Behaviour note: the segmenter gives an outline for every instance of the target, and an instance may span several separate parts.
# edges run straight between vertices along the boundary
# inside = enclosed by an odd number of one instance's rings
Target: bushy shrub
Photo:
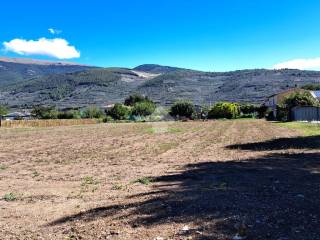
[[[252,104],[239,104],[240,109],[241,113],[245,115],[254,114],[256,111],[256,106]]]
[[[111,122],[115,121],[114,120],[110,115],[107,115],[103,120],[104,123]]]
[[[288,121],[290,118],[289,114],[291,113],[289,111],[285,106],[281,105],[277,105],[276,108],[277,112],[276,110],[276,119],[274,120],[281,121]]]
[[[159,106],[161,107],[156,107],[155,111],[149,116],[146,119],[146,121],[157,121],[168,120],[172,120],[172,118],[169,114],[169,110],[167,108],[163,107]]]
[[[266,117],[271,111],[270,110],[267,106],[263,105],[262,105],[256,109],[257,113],[257,117],[261,119]]]
[[[80,111],[76,110],[68,110],[70,111],[65,111],[59,112],[58,117],[58,119],[79,119],[81,118],[81,114]]]
[[[59,112],[54,108],[56,107],[50,106],[35,106],[31,112],[31,114],[37,118],[42,119],[57,119],[59,114]]]
[[[2,105],[0,105],[0,116],[4,116],[4,115],[8,114],[8,108],[6,106]]]
[[[177,118],[187,118],[191,119],[194,114],[195,114],[195,107],[191,102],[187,101],[178,101],[171,106],[169,114],[174,117]]]
[[[150,101],[142,101],[144,102],[139,102],[135,103],[132,109],[132,115],[139,116],[146,116],[150,115],[155,111],[156,107],[154,103]]]
[[[151,100],[147,97],[137,94],[133,95],[131,95],[125,99],[124,104],[127,106],[133,106],[137,103],[146,102],[152,102],[152,100]]]
[[[240,116],[240,112],[239,107],[238,105],[234,103],[224,102],[219,102],[212,107],[208,113],[208,118],[211,119],[219,119],[221,118],[232,119],[236,118]]]
[[[129,115],[131,114],[131,110],[130,107],[124,105],[119,103],[118,103],[113,106],[113,107],[106,111],[107,116],[109,116],[115,120],[124,120],[128,119]]]
[[[91,107],[87,107],[82,113],[82,118],[104,118],[105,116],[105,114],[103,110],[95,106],[89,106]]]
[[[308,84],[303,86],[302,85],[302,89],[309,90],[317,91],[320,90],[320,84]]]
[[[317,100],[315,100],[309,92],[300,93],[298,92],[290,95],[284,99],[283,103],[287,108],[289,110],[297,106],[315,106],[318,104]]]

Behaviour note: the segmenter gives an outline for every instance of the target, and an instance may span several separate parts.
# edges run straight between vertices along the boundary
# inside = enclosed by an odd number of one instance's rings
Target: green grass
[[[313,123],[295,122],[286,122],[284,123],[276,123],[279,125],[283,127],[300,131],[304,136],[311,136],[320,135],[320,124]]]
[[[112,190],[123,190],[124,188],[124,186],[120,184],[114,184],[111,189]]]
[[[87,176],[83,178],[82,179],[82,180],[80,192],[80,193],[77,195],[81,197],[82,193],[88,192],[92,191],[90,192],[95,192],[98,188],[99,181],[95,180],[92,176]]]
[[[1,163],[0,168],[0,170],[6,170],[8,167],[6,165],[2,165]]]
[[[99,182],[95,180],[92,176],[87,176],[83,178],[82,181],[82,186],[91,185],[97,185]]]
[[[8,193],[4,195],[3,199],[8,202],[10,201],[14,201],[18,199],[17,198],[15,194],[13,193]]]
[[[137,183],[143,184],[144,185],[148,185],[152,183],[152,179],[148,177],[142,177],[140,178],[133,181],[132,180],[132,184]]]
[[[159,154],[164,153],[178,146],[178,143],[174,142],[169,142],[171,143],[162,143],[158,145],[158,150],[159,150],[158,152]]]
[[[149,134],[162,133],[181,133],[185,132],[185,130],[180,128],[168,127],[158,127],[160,128],[155,127],[152,127],[144,129],[144,133],[145,132]]]
[[[32,177],[34,178],[39,176],[40,175],[35,169],[32,173]]]

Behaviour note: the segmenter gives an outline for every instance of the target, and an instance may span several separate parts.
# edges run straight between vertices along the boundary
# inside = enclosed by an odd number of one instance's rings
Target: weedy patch
[[[151,134],[168,133],[181,133],[185,132],[185,130],[181,128],[159,127],[152,127],[144,129],[144,132]]]
[[[8,167],[5,165],[0,165],[0,170],[6,170]]]
[[[120,184],[114,184],[111,189],[112,190],[123,190],[125,187],[126,189],[126,187]]]
[[[82,181],[82,186],[87,185],[98,184],[98,180],[97,182],[92,176],[87,176],[83,178]]]
[[[304,135],[305,136],[315,136],[320,134],[320,124],[314,123],[296,122],[286,122],[284,123],[274,123],[277,125],[302,132]]]
[[[40,173],[35,170],[32,172],[32,177],[34,178],[40,176]]]
[[[89,192],[87,191],[95,192],[98,188],[99,181],[95,180],[92,176],[87,176],[83,178],[82,179],[81,188],[81,192]]]
[[[8,202],[10,201],[14,201],[17,200],[17,197],[14,193],[10,192],[12,193],[8,193],[4,195],[3,199]]]
[[[178,146],[178,143],[174,142],[169,142],[167,143],[162,143],[158,145],[157,153],[160,154],[164,153]]]
[[[131,182],[133,184],[135,183],[139,183],[144,185],[148,185],[152,183],[153,181],[153,179],[149,177],[143,177],[139,178]]]
[[[168,132],[171,133],[182,133],[185,131],[183,129],[179,128],[168,128]]]

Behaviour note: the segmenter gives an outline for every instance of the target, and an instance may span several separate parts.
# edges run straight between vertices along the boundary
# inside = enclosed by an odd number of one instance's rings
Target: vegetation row
[[[284,99],[282,103],[277,106],[277,114],[276,119],[267,107],[263,105],[259,106],[252,104],[247,104],[227,102],[219,102],[211,106],[195,106],[191,101],[185,100],[181,100],[176,102],[168,109],[157,107],[153,101],[147,97],[139,95],[132,95],[125,99],[124,103],[117,103],[109,107],[104,110],[96,106],[91,106],[81,110],[77,109],[72,109],[61,111],[52,106],[35,106],[31,112],[32,116],[37,119],[101,119],[105,122],[120,121],[154,121],[174,119],[176,120],[199,119],[225,119],[248,118],[265,118],[272,120],[282,120],[280,121],[290,120],[290,112],[293,107],[298,106],[318,106],[319,103],[307,92],[303,93],[295,93]],[[8,109],[4,106],[0,106],[0,115],[7,115]]]

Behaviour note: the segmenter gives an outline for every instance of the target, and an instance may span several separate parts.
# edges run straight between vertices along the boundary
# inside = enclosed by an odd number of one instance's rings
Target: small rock
[[[180,230],[185,231],[189,231],[190,229],[188,225],[186,225]]]
[[[154,238],[154,240],[164,240],[164,238],[162,237],[158,237]]]

